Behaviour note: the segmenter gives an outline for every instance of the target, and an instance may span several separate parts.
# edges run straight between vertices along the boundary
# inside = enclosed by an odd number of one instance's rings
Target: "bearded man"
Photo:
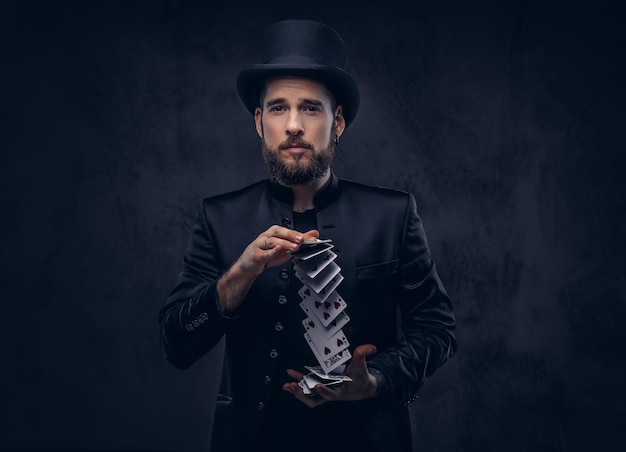
[[[225,335],[225,356],[221,388],[214,420],[212,450],[253,451],[317,451],[332,448],[365,451],[411,451],[412,439],[407,408],[429,376],[451,356],[456,349],[455,324],[451,303],[435,270],[412,194],[365,185],[338,178],[331,169],[336,143],[355,117],[359,103],[358,84],[343,69],[346,48],[338,34],[326,25],[310,21],[284,21],[272,25],[266,30],[262,63],[243,68],[238,77],[238,91],[246,108],[253,114],[257,133],[261,136],[263,158],[272,178],[231,193],[203,199],[178,281],[160,314],[162,344],[165,357],[177,368],[186,369],[215,346]],[[317,384],[305,391],[305,367],[321,361],[303,335],[303,319],[307,319],[301,288],[306,280],[294,270],[294,254],[319,238],[333,240],[333,258],[341,272],[340,299],[349,315],[340,336],[351,345],[338,354],[346,363],[342,374],[349,377],[333,385]],[[396,324],[399,312],[401,332]]]

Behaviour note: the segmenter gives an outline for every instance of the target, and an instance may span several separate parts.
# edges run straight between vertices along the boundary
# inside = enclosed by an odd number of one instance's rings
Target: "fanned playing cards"
[[[341,328],[350,320],[345,311],[347,304],[336,290],[343,279],[340,268],[335,261],[337,255],[332,251],[333,245],[331,239],[302,243],[298,251],[293,253],[293,262],[296,276],[304,286],[298,291],[302,299],[300,306],[307,316],[302,322],[305,331],[304,336],[320,366],[308,367],[309,373],[298,384],[306,395],[315,395],[314,386],[318,384],[328,386],[350,381],[350,378],[342,374],[346,363],[352,357],[348,348],[350,344]]]

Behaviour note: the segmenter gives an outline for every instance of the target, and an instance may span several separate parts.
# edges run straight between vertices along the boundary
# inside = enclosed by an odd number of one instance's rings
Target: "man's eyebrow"
[[[309,104],[310,104],[318,106],[323,106],[323,102],[319,100],[315,99],[311,99],[303,98],[299,100],[302,102],[300,103]]]
[[[287,100],[284,98],[278,98],[270,100],[266,103],[266,107],[270,107],[275,105],[278,104],[283,103]]]
[[[300,98],[299,100],[301,104],[306,104],[318,106],[323,106],[323,102],[321,100],[315,99],[304,98]],[[266,105],[268,108],[273,106],[279,104],[286,102],[286,98],[275,98],[277,99],[272,99],[267,102]]]

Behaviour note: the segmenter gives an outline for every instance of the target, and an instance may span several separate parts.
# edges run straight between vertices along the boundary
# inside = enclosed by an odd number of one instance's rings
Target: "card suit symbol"
[[[339,309],[341,305],[338,301],[335,301],[334,304],[335,309]]]
[[[327,302],[324,302],[325,309],[329,309],[330,307],[330,302],[326,301]]]
[[[314,321],[310,320],[309,320],[308,324],[311,328],[315,328],[315,324]]]
[[[345,343],[340,339],[338,337],[337,342],[337,346],[341,346]]]
[[[330,316],[331,315],[327,312],[324,312],[323,315],[325,320],[327,320]]]
[[[309,289],[307,288],[304,292],[304,293],[306,296],[310,296],[311,293]]]
[[[330,354],[331,350],[327,347],[325,345],[324,352],[326,355]]]
[[[341,351],[337,354],[341,357],[343,356],[343,351]]]
[[[321,302],[317,301],[315,301],[315,308],[318,309],[320,308],[321,304]]]

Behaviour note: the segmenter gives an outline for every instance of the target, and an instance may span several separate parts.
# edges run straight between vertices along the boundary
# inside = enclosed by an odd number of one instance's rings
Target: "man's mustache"
[[[313,146],[309,143],[308,142],[297,137],[291,137],[279,145],[279,149],[286,149],[290,147],[298,147],[310,149],[313,149]]]

